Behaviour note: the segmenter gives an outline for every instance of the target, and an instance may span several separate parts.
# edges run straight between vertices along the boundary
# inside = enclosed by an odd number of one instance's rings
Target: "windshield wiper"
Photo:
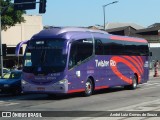
[[[42,50],[41,55],[40,59],[41,57],[41,64],[43,64],[45,62],[46,58],[45,59],[46,55],[46,50]]]

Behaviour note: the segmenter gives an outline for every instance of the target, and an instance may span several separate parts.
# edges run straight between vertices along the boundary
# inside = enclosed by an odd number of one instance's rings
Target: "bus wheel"
[[[92,95],[93,91],[93,84],[91,80],[91,79],[88,78],[88,79],[85,85],[85,96],[89,96]]]
[[[137,88],[137,83],[138,85],[137,81],[137,77],[135,75],[132,79],[132,84],[124,87],[131,90],[133,90]]]

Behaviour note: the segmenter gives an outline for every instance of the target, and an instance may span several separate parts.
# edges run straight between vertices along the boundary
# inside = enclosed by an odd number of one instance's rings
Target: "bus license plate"
[[[45,91],[45,88],[43,87],[37,87],[37,90],[40,91]]]

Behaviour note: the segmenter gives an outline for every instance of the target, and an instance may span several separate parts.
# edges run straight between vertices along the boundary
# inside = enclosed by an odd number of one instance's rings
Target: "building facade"
[[[23,55],[25,48],[25,46],[22,47],[20,52],[20,56],[18,57],[15,56],[15,49],[17,44],[22,41],[30,39],[33,35],[37,33],[43,29],[42,18],[42,16],[40,15],[24,15],[25,22],[20,24],[16,24],[16,25],[8,29],[6,30],[8,31],[2,31],[2,44],[6,44],[7,46],[7,52],[6,56],[3,57],[3,61],[4,67],[11,68],[16,65],[20,65],[23,61],[22,62]]]

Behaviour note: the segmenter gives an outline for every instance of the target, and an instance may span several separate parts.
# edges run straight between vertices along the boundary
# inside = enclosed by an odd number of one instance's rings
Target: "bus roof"
[[[109,34],[107,32],[100,30],[96,30],[84,28],[68,27],[67,27],[60,29],[59,34],[67,32],[92,32],[93,34],[93,32],[105,34]]]
[[[71,35],[72,34],[74,33],[72,32],[77,33],[83,33],[81,34],[86,33],[95,33],[108,34],[107,32],[99,30],[94,30],[85,28],[71,27],[52,27],[48,29],[45,29],[34,35],[32,38],[38,38],[42,37],[40,38],[53,37],[59,37],[57,36],[65,37],[61,35],[63,35],[67,33]]]
[[[47,38],[63,38],[68,39],[66,38],[70,39],[71,37],[72,36],[76,34],[77,35],[92,37],[89,35],[92,35],[87,33],[92,33],[94,37],[95,33],[97,35],[95,36],[104,37],[109,38],[113,40],[120,40],[127,41],[136,42],[140,42],[147,43],[147,40],[140,38],[132,37],[124,36],[112,35],[107,33],[107,32],[100,30],[96,30],[84,28],[76,27],[51,27],[47,29],[45,29],[43,30],[33,36],[32,39]]]

